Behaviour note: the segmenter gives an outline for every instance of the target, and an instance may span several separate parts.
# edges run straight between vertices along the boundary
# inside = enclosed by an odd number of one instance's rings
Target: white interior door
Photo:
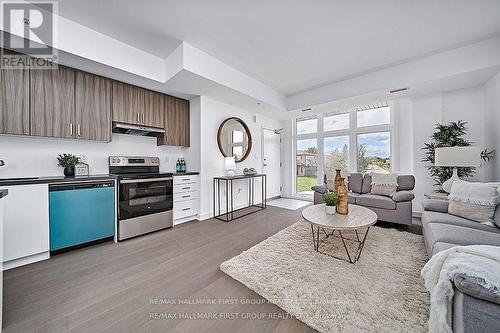
[[[264,129],[262,131],[262,159],[263,165],[262,169],[263,173],[267,174],[267,193],[266,198],[273,198],[281,195],[281,168],[280,164],[281,152],[280,134],[276,134],[272,129]]]

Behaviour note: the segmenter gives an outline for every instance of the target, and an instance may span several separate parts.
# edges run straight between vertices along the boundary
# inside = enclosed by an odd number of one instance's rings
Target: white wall
[[[200,189],[201,193],[200,212],[200,218],[205,219],[212,216],[213,210],[213,177],[218,176],[222,176],[225,174],[224,165],[224,159],[218,148],[217,141],[217,130],[222,121],[229,117],[240,117],[248,126],[252,136],[252,149],[250,154],[245,161],[236,164],[237,168],[236,173],[242,173],[243,169],[252,167],[256,169],[258,172],[262,170],[261,147],[261,127],[276,128],[281,128],[281,122],[258,115],[258,124],[253,121],[254,114],[234,106],[230,105],[202,96],[201,99],[201,126],[199,134],[202,139],[200,147],[201,151],[201,165],[200,170],[201,180]],[[245,205],[248,201],[248,192],[247,181],[234,181],[233,185],[234,195],[234,208]],[[256,181],[255,185],[256,203],[260,201],[260,182]]]
[[[487,179],[490,181],[500,181],[500,105],[500,72],[488,81],[485,87],[486,90],[485,95],[485,108],[486,112],[485,123],[485,140],[488,148],[497,150],[495,159],[490,162],[486,170]]]
[[[111,143],[75,140],[18,136],[0,136],[0,159],[5,160],[6,166],[0,168],[0,178],[54,176],[61,176],[63,172],[62,168],[58,166],[56,158],[59,153],[71,153],[77,155],[86,155],[91,174],[108,174],[108,156],[121,155],[160,156],[160,169],[165,172],[175,172],[176,159],[184,156],[188,171],[198,171],[200,167],[199,132],[199,98],[191,101],[190,119],[191,123],[191,148],[180,147],[156,146],[156,138],[119,134],[113,134]]]

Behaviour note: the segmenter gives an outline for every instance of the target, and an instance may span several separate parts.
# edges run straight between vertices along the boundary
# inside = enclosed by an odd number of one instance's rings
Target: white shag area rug
[[[429,295],[420,276],[420,272],[427,259],[422,236],[390,229],[371,227],[360,260],[353,265],[314,251],[313,247],[310,224],[301,220],[222,264],[219,269],[319,332],[426,332],[429,307]],[[334,245],[322,245],[321,251],[333,250],[337,254],[343,254],[344,249],[338,239],[334,239]]]

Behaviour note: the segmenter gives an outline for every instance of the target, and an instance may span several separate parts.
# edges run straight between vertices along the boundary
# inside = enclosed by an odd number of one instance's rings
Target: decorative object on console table
[[[345,183],[343,176],[342,178],[341,176],[339,185],[337,189],[337,195],[339,199],[339,202],[336,207],[337,207],[337,213],[341,214],[342,215],[347,215],[348,213],[348,192]]]
[[[229,157],[225,157],[225,167],[226,175],[229,177],[233,177],[235,174],[234,170],[236,170],[235,157],[233,156]]]
[[[75,173],[75,165],[76,165],[80,162],[80,158],[74,155],[70,154],[62,153],[64,154],[59,154],[57,158],[58,162],[58,166],[63,167],[64,169],[64,175],[67,177],[74,177]]]
[[[243,171],[244,174],[247,175],[254,175],[258,172],[253,168],[245,168]]]
[[[332,192],[328,192],[324,194],[325,207],[325,211],[327,215],[332,215],[336,213],[336,206],[339,202],[339,199],[336,193]]]
[[[455,181],[460,180],[457,167],[479,167],[480,163],[481,149],[478,147],[469,146],[467,147],[440,147],[435,149],[435,166],[442,167],[453,167],[453,172],[451,178],[442,183],[443,190],[450,194],[452,185]]]

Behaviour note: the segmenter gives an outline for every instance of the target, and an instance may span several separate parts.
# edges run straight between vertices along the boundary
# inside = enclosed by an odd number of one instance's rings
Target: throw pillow
[[[371,194],[387,196],[391,197],[397,190],[397,180],[398,174],[378,174],[374,173],[370,175],[372,180],[371,185]]]
[[[495,213],[495,209],[498,202],[498,185],[490,183],[473,183],[460,180],[453,183],[449,197],[449,202],[448,213],[454,215],[466,218],[478,222],[493,226],[493,220]]]

